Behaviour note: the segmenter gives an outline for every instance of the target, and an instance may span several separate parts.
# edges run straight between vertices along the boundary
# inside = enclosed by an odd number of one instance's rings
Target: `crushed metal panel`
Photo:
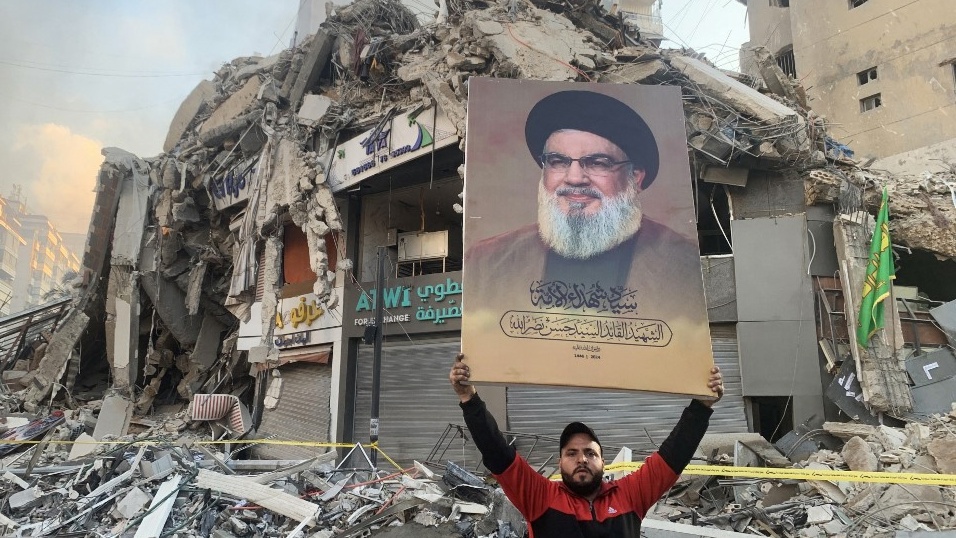
[[[735,220],[731,222],[734,247],[734,266],[737,294],[737,312],[740,321],[789,321],[802,320],[813,329],[814,310],[810,279],[806,270],[808,260],[806,220],[804,215],[787,217]]]
[[[841,411],[854,420],[866,424],[879,425],[879,418],[873,415],[864,405],[862,390],[855,368],[855,360],[844,360],[839,371],[827,388],[825,392],[826,397],[834,403]]]
[[[784,396],[792,393],[796,395],[822,395],[816,328],[813,322],[795,320],[789,321],[741,322],[736,325],[739,339],[741,371],[744,396]]]
[[[58,325],[60,321],[71,306],[71,298],[62,298],[0,318],[0,370],[10,367],[20,358],[19,353],[30,352],[25,349],[39,336],[46,331],[52,332]]]
[[[951,377],[935,383],[911,388],[911,393],[913,401],[913,411],[915,414],[927,416],[937,413],[947,413],[952,411],[952,406],[956,392],[956,377]]]
[[[941,348],[922,355],[908,358],[905,362],[906,369],[916,388],[937,383],[951,377],[956,376],[956,358],[948,348]],[[956,402],[956,391],[953,396]]]
[[[938,307],[931,309],[930,313],[946,334],[949,340],[950,344],[956,346],[956,301],[951,301]]]

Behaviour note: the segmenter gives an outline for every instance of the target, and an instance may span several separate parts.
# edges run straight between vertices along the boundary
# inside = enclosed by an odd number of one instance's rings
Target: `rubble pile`
[[[201,422],[190,421],[187,410],[157,414],[134,422],[130,434],[87,443],[103,401],[73,411],[61,412],[43,426],[33,425],[39,444],[6,445],[0,484],[1,526],[6,534],[21,536],[71,535],[227,537],[293,535],[324,537],[384,535],[405,525],[409,531],[395,536],[422,536],[423,527],[434,527],[439,536],[521,537],[526,524],[493,481],[448,462],[442,465],[416,463],[407,469],[372,471],[368,453],[359,445],[342,458],[335,451],[302,461],[237,459],[250,444],[209,442]],[[898,530],[935,531],[956,529],[956,495],[951,487],[905,483],[880,483],[818,479],[790,480],[685,475],[647,517],[644,532],[654,535],[657,520],[768,536],[878,536]],[[922,424],[912,423],[903,428],[845,423],[825,423],[810,443],[816,451],[778,441],[776,448],[754,434],[713,442],[705,436],[698,460],[713,465],[788,467],[807,470],[931,474],[956,474],[956,415],[955,411]],[[8,425],[27,419],[10,415],[4,418]]]
[[[767,467],[791,467],[813,471],[854,471],[847,481],[701,477],[684,477],[658,506],[655,517],[696,525],[717,526],[724,529],[763,535],[838,536],[875,536],[903,530],[916,531],[936,531],[956,529],[956,494],[951,486],[919,485],[918,480],[883,483],[876,481],[854,481],[872,473],[952,474],[956,467],[956,414],[955,410],[948,414],[935,416],[925,424],[911,423],[902,428],[848,423],[826,423],[809,435],[781,439],[768,455],[761,443],[748,439],[738,440],[734,456],[722,455],[708,459],[709,463]]]
[[[422,464],[392,472],[371,470],[369,455],[359,446],[337,465],[334,451],[309,460],[295,461],[233,459],[249,445],[210,442],[199,432],[201,423],[188,421],[187,411],[154,415],[148,420],[134,421],[137,432],[96,442],[90,436],[100,401],[75,411],[59,412],[41,421],[27,422],[26,417],[4,416],[5,424],[24,424],[4,430],[2,436],[31,427],[30,434],[43,439],[37,443],[5,445],[0,484],[0,528],[5,535],[28,536],[68,535],[241,537],[246,536],[361,536],[381,527],[406,524],[436,527],[444,523],[444,535],[492,535],[504,524],[523,533],[522,521],[512,507],[509,512],[503,495],[482,484],[476,476],[450,462],[444,478]],[[456,488],[476,484],[467,494],[455,495]]]

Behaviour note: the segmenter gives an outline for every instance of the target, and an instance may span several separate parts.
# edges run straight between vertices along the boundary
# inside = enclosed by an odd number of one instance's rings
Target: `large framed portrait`
[[[707,397],[712,395],[706,385],[713,359],[703,287],[680,89],[676,87],[531,81],[474,77],[469,82],[465,185],[462,347],[475,382],[586,387],[663,392]]]

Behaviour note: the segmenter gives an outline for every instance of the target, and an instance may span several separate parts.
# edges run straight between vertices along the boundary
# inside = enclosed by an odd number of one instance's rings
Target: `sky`
[[[202,79],[210,79],[219,67],[237,57],[275,54],[290,45],[300,0],[0,0],[3,14],[0,23],[0,195],[11,198],[16,184],[30,211],[47,215],[62,233],[86,233],[95,196],[94,189],[103,147],[119,147],[145,158],[159,154],[171,120],[181,102]],[[739,44],[748,40],[744,6],[735,0],[663,0],[662,11],[667,47],[689,47],[704,54],[719,67],[736,69]],[[423,0],[415,0],[412,6],[423,6]]]

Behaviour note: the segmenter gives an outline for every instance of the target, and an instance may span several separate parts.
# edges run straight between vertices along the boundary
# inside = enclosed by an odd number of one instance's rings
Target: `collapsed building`
[[[174,117],[161,155],[147,159],[107,147],[75,298],[0,319],[6,412],[52,418],[32,434],[90,441],[85,450],[62,455],[54,443],[33,449],[56,462],[120,458],[95,444],[184,435],[224,445],[220,455],[197,443],[191,450],[225,474],[236,471],[232,450],[257,461],[305,460],[309,464],[269,477],[272,482],[327,465],[337,443],[366,443],[372,416],[374,305],[380,299],[385,307],[379,448],[402,469],[416,460],[480,468],[447,382],[447,369],[460,345],[460,315],[428,320],[415,316],[420,306],[456,306],[461,287],[463,166],[468,78],[476,76],[679,86],[682,91],[703,274],[715,361],[723,370],[728,392],[714,414],[709,431],[760,449],[756,461],[771,467],[809,461],[837,468],[953,473],[952,406],[956,392],[956,291],[952,278],[956,253],[956,173],[947,169],[909,178],[867,168],[852,159],[852,150],[827,136],[827,121],[809,108],[803,88],[781,71],[770,54],[756,53],[763,80],[718,70],[693,51],[662,50],[595,4],[448,2],[445,22],[423,25],[399,2],[361,0],[337,10],[313,37],[274,56],[237,58],[192,90]],[[554,432],[584,415],[610,448],[649,454],[675,423],[686,400],[662,395],[514,386],[483,388],[482,395],[523,454],[544,471],[553,465]],[[873,220],[883,185],[890,193],[891,232],[899,258],[894,303],[888,310],[887,338],[869,349],[859,348],[853,337]],[[806,523],[808,489],[782,484],[785,522],[747,513],[717,517],[733,504],[747,508],[770,494],[758,481],[736,484],[723,504],[701,491],[729,487],[704,477],[677,493],[684,505],[711,499],[699,513],[676,508],[672,520],[702,522],[753,533],[761,524],[791,530]],[[830,504],[865,497],[825,532],[837,535],[866,513],[887,491],[816,485]],[[239,498],[252,486],[195,471],[173,483],[151,465],[145,475],[166,479],[154,499],[193,483]],[[953,526],[952,492],[938,491],[915,502],[949,507],[909,525]],[[372,509],[334,507],[336,528],[382,523],[361,517]],[[343,474],[283,486],[292,493],[334,490]],[[716,465],[727,452],[741,466],[746,449],[718,442],[704,457]],[[16,502],[19,511],[52,501],[30,485]],[[129,473],[170,453],[131,451]],[[376,248],[387,245],[387,280],[378,288]],[[276,513],[312,527],[317,521],[283,505]],[[849,450],[838,435],[842,421],[857,424]],[[174,451],[170,460],[187,473],[189,454]],[[231,528],[238,535],[254,532],[239,519]],[[77,508],[94,514],[92,497]]]

